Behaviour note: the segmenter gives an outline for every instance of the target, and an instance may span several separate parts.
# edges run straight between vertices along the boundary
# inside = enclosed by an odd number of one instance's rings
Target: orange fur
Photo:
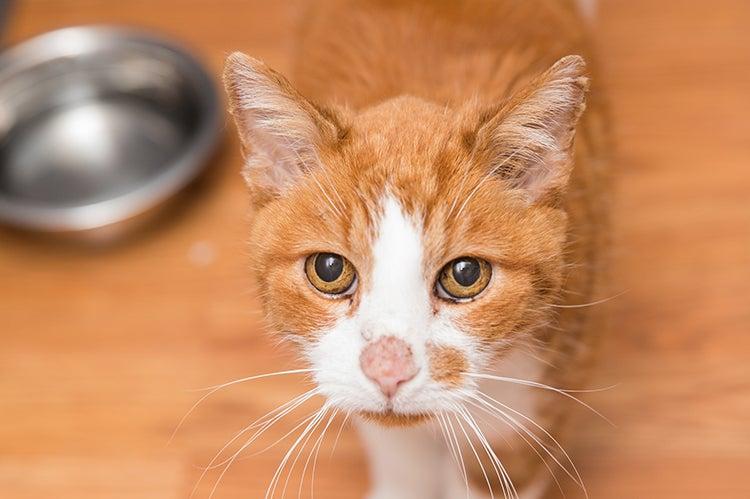
[[[440,345],[428,344],[428,353],[430,373],[431,377],[436,381],[451,386],[460,386],[464,374],[468,368],[468,363],[463,353],[457,349]]]
[[[258,62],[237,54],[230,58],[225,77],[234,114],[254,166],[246,174],[252,195],[251,254],[272,329],[279,333],[308,337],[330,324],[338,312],[349,313],[358,306],[358,295],[335,301],[324,298],[307,283],[299,266],[307,255],[323,250],[345,254],[357,269],[362,291],[371,286],[369,257],[382,195],[387,190],[424,226],[424,276],[433,282],[445,262],[467,254],[490,261],[503,286],[490,285],[481,299],[456,305],[434,298],[434,308],[454,307],[461,323],[489,349],[499,349],[499,340],[530,336],[546,344],[550,363],[560,363],[560,369],[547,371],[547,380],[565,386],[582,378],[596,325],[589,311],[565,307],[558,315],[551,306],[591,301],[598,294],[606,237],[606,175],[603,167],[606,145],[599,94],[595,85],[582,118],[588,73],[579,57],[560,59],[572,53],[590,58],[585,31],[572,2],[562,1],[362,1],[319,1],[308,11],[298,55],[297,92],[284,78]],[[278,149],[256,158],[266,139],[253,133],[252,119],[266,120],[289,131],[288,141],[297,157],[272,158]],[[456,385],[467,361],[450,348],[435,347],[430,351],[434,379]],[[263,179],[270,160],[287,162],[305,173],[271,186]],[[245,105],[247,87],[260,78],[274,82],[283,92]],[[386,425],[420,422],[423,416],[364,414]],[[541,396],[545,417],[561,425],[566,415]],[[551,321],[567,332],[563,335],[546,326]]]
[[[388,427],[401,427],[412,426],[423,423],[431,418],[431,415],[427,414],[398,414],[391,412],[363,412],[359,414],[366,419]]]

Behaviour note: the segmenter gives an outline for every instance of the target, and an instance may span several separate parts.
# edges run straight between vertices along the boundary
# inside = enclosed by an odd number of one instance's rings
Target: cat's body
[[[372,461],[374,499],[453,499],[466,495],[464,472],[474,495],[486,494],[488,481],[498,497],[517,489],[522,497],[541,491],[547,465],[560,477],[580,478],[556,443],[535,424],[559,437],[571,406],[561,394],[531,386],[480,378],[487,373],[565,388],[582,385],[597,328],[590,309],[576,306],[601,298],[601,267],[606,237],[604,138],[600,106],[595,92],[580,120],[586,83],[581,58],[558,59],[570,54],[589,55],[583,24],[575,2],[506,0],[457,2],[449,1],[316,2],[306,15],[298,56],[296,86],[312,105],[269,69],[241,56],[233,56],[226,78],[242,137],[250,153],[247,176],[255,210],[252,235],[254,260],[272,329],[295,338],[316,370],[315,378],[333,407],[359,414],[359,424]],[[494,269],[483,290],[465,299],[445,293],[441,271],[466,254]],[[346,290],[317,298],[316,272],[319,253],[341,255],[356,275]],[[304,273],[316,289],[305,290]],[[453,459],[460,453],[466,470]],[[571,146],[576,123],[575,153]]]

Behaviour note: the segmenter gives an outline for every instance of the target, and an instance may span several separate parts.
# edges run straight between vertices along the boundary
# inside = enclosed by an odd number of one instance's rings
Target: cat
[[[579,386],[586,378],[600,331],[598,318],[586,305],[600,297],[607,242],[606,112],[597,91],[589,92],[591,48],[583,15],[573,0],[364,1],[326,0],[309,5],[298,41],[294,84],[265,64],[240,53],[230,54],[223,77],[246,159],[243,172],[251,195],[250,255],[270,330],[298,346],[326,403],[320,414],[348,414],[356,421],[370,458],[372,483],[369,499],[423,499],[502,496],[539,497],[553,481],[566,476],[581,487],[585,485],[558,438],[567,426],[571,395],[553,388]]]

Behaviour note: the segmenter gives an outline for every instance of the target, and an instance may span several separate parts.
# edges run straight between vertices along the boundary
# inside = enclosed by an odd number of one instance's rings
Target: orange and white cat
[[[371,459],[372,499],[426,499],[493,496],[532,497],[543,492],[552,474],[583,484],[558,438],[570,409],[564,394],[550,387],[577,385],[584,377],[597,329],[589,309],[577,306],[597,299],[606,237],[606,181],[601,106],[595,91],[587,96],[589,48],[579,7],[574,1],[513,0],[429,1],[315,1],[306,13],[299,44],[295,85],[262,63],[237,52],[226,62],[225,83],[246,155],[244,174],[250,189],[252,209],[250,234],[252,262],[271,329],[298,345],[326,402],[322,410],[349,414],[356,418]]]

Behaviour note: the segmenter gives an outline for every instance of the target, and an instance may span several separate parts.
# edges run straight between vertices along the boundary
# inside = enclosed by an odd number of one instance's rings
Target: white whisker
[[[436,418],[437,422],[442,434],[446,447],[449,451],[452,457],[458,470],[460,469],[460,465],[457,454],[453,446],[453,442],[449,438],[447,426],[444,421],[442,413],[437,413]]]
[[[507,471],[494,451],[474,419],[468,411],[464,408],[459,408],[460,412],[470,427],[475,433],[489,458],[494,469],[501,483],[504,497],[510,496],[518,499],[518,494]]]
[[[289,409],[289,411],[284,414],[267,423],[252,436],[229,458],[221,463],[225,463],[224,468],[221,472],[216,480],[209,496],[209,499],[213,496],[219,485],[223,477],[228,471],[232,464],[237,460],[238,456],[269,428],[284,416],[294,409]],[[313,418],[315,416],[310,416],[309,418],[295,428],[296,429],[306,422]]]
[[[450,416],[445,416],[445,418],[451,433],[458,453],[461,466],[461,470],[465,485],[466,493],[466,498],[468,499],[469,495],[469,488],[468,477],[465,464],[460,446],[455,429],[452,422],[449,417]]]
[[[483,464],[481,459],[472,442],[471,439],[460,421],[457,417],[456,421],[458,425],[465,437],[480,467],[482,473],[486,482],[491,498],[494,499],[494,494],[492,486]]]
[[[547,305],[554,308],[567,309],[572,309],[589,307],[605,303],[615,299],[627,293],[627,291],[623,291],[615,295],[605,298],[591,302],[579,304],[573,304],[569,305],[563,304],[549,304]]]
[[[232,458],[230,457],[220,462],[214,464],[215,460],[219,458],[227,448],[241,436],[254,428],[258,428],[254,434],[242,445],[237,454],[241,453],[261,436],[268,429],[281,419],[295,410],[311,398],[319,393],[319,389],[313,389],[296,397],[290,401],[271,411],[251,424],[247,426],[235,435],[219,450],[211,461],[203,470],[206,471],[223,466]],[[281,441],[283,438],[255,454],[262,453]]]
[[[282,499],[285,497],[286,491],[294,469],[297,463],[308,443],[312,437],[318,426],[322,422],[323,418],[320,418],[312,427],[312,428],[303,441],[301,445],[297,450],[296,454],[288,471],[286,477],[282,491],[281,495]],[[301,483],[304,479],[304,473],[300,479]]]
[[[322,418],[327,411],[329,407],[326,403],[315,413],[313,418],[304,430],[300,434],[295,442],[294,442],[285,455],[276,470],[270,482],[265,495],[265,499],[272,498],[275,493],[278,482],[282,472],[291,455],[300,443],[312,429]]]
[[[607,389],[583,390],[571,390],[561,389],[537,382],[515,378],[487,374],[473,373],[463,373],[468,377],[506,382],[543,389],[557,393],[576,402],[594,413],[615,428],[617,426],[605,416],[585,402],[574,396],[570,393],[587,393],[591,391],[599,391]]]
[[[333,444],[329,457],[332,457],[335,452],[336,449],[343,430],[347,422],[351,415],[351,411],[347,411],[346,415],[345,416],[339,429]]]
[[[323,439],[327,431],[337,414],[339,409],[335,407],[322,431],[315,443],[306,461],[302,472],[298,492],[298,499],[301,497],[302,489],[307,468],[311,457],[314,453],[313,465],[311,473],[311,499],[314,497],[314,483],[318,454],[323,441]]]
[[[216,453],[207,466],[204,467],[200,476],[194,486],[189,497],[192,498],[208,471],[223,466],[232,461],[246,448],[250,445],[268,429],[281,419],[301,405],[307,400],[317,393],[319,389],[313,389],[296,397],[268,413],[244,428],[237,433]],[[216,464],[216,462],[226,449],[241,436],[254,428],[260,427],[241,447],[237,452],[230,457]],[[273,413],[277,413],[274,416],[270,417]]]
[[[483,405],[478,404],[475,402],[476,398],[472,397],[471,399],[466,401],[474,407],[485,412],[490,415],[496,418],[500,415],[500,420],[510,428],[528,445],[539,458],[551,475],[562,495],[565,496],[565,493],[554,471],[547,462],[547,461],[538,450],[517,427],[507,420],[493,408],[489,409]],[[543,447],[545,451],[549,452],[544,445]],[[491,425],[494,430],[497,431],[493,425]]]
[[[297,424],[290,430],[281,437],[269,445],[264,448],[249,455],[248,458],[261,454],[274,447],[283,441],[297,430],[315,416],[314,415],[308,416],[299,420]]]
[[[297,369],[293,370],[283,371],[278,372],[261,374],[242,378],[218,385],[196,390],[193,391],[207,391],[209,392],[199,398],[181,419],[172,433],[166,445],[170,444],[176,434],[193,411],[206,399],[221,389],[227,387],[245,382],[272,377],[291,374],[295,374],[315,372],[315,369]]]
[[[489,404],[488,405],[498,412],[506,419],[514,424],[545,450],[548,454],[555,462],[583,491],[588,499],[588,493],[582,478],[571,457],[555,437],[550,434],[547,430],[527,416],[508,406],[485,394],[480,394],[486,399],[499,405],[505,409],[514,413],[530,423],[538,429],[558,447],[573,470],[572,474],[548,448],[539,438],[524,425],[502,410]],[[478,397],[475,399],[486,404],[487,403]]]

